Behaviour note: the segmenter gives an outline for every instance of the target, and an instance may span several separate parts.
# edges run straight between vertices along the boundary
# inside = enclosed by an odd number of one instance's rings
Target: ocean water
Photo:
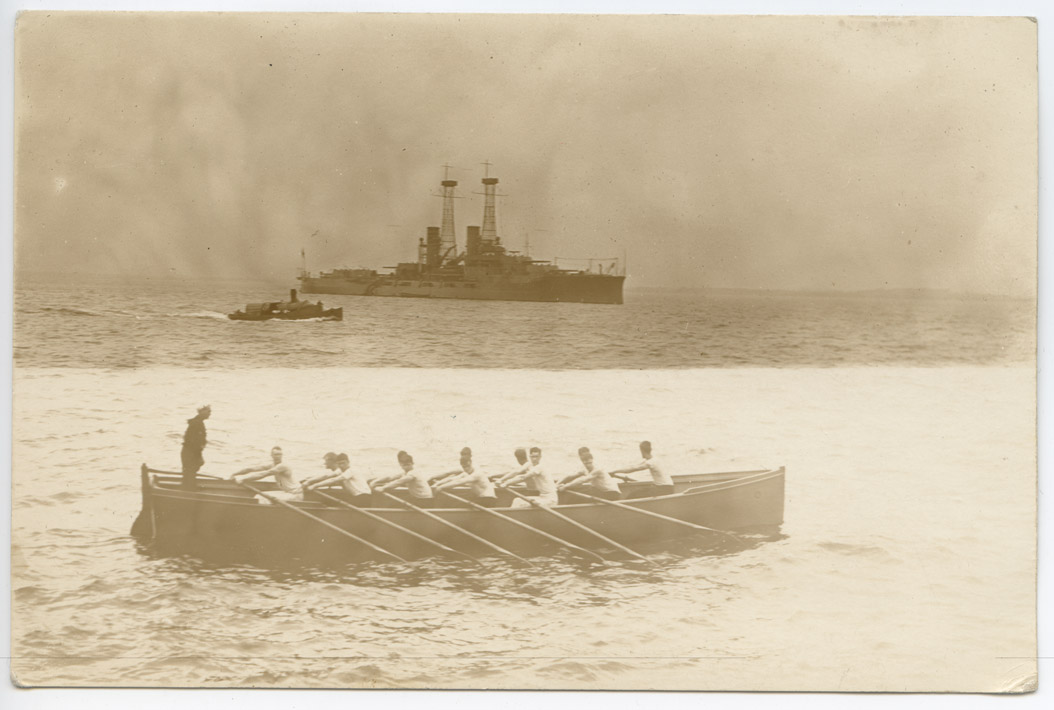
[[[193,313],[213,311],[179,288],[131,297],[123,285],[77,306],[74,293],[20,285],[17,295],[12,556],[13,674],[28,685],[388,687],[995,690],[1027,687],[1035,672],[1035,409],[1029,304],[993,300],[974,310],[950,303],[823,301],[725,294],[720,300],[647,295],[620,307],[522,307],[448,333],[468,305],[348,298],[358,311],[373,309],[379,332],[345,323],[237,324]],[[483,569],[444,559],[320,568],[291,563],[267,568],[156,554],[127,535],[139,507],[138,465],[177,469],[184,421],[204,402],[213,404],[204,472],[222,475],[262,459],[279,442],[297,474],[315,472],[322,452],[341,449],[375,472],[391,471],[397,449],[409,449],[424,467],[449,467],[465,444],[487,468],[505,467],[515,446],[540,444],[552,471],[571,470],[577,446],[590,445],[600,463],[613,467],[636,460],[636,441],[649,437],[674,474],[787,466],[786,520],[778,536],[731,549],[706,536],[643,550],[660,564],[655,570],[628,560],[590,567],[558,554],[527,570],[495,557]],[[548,341],[542,320],[591,337],[566,340],[578,359]],[[640,328],[703,311],[684,334]],[[310,354],[323,342],[341,357]],[[689,361],[705,345],[710,363]],[[712,320],[719,311],[731,320],[721,329]]]
[[[452,301],[342,296],[303,296],[345,309],[343,322],[302,321],[234,322],[225,317],[249,302],[285,300],[295,282],[140,280],[114,282],[99,278],[20,277],[15,295],[15,366],[132,368],[168,366],[227,370],[250,367],[384,367],[592,369],[596,368],[809,367],[1028,363],[1035,357],[1035,308],[1030,301],[994,298],[910,298],[851,295],[768,294],[763,292],[627,290],[625,305]]]

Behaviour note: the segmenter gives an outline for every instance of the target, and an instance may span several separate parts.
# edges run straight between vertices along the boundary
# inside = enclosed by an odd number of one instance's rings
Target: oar
[[[409,562],[395,553],[357,536],[344,529],[303,510],[279,498],[270,495],[242,481],[234,481],[251,491],[287,508],[316,522],[334,530],[350,539],[391,557],[402,562]]]
[[[510,556],[524,563],[529,566],[534,566],[531,562],[500,546],[473,533],[422,508],[389,493],[381,491],[382,494],[407,508],[423,515],[443,525],[458,531],[467,536],[499,552]]]
[[[481,560],[469,554],[456,550],[428,537],[362,508],[353,505],[336,497],[327,494],[316,488],[311,490],[318,495],[337,504],[404,533],[449,553],[466,557],[478,563],[483,564]]]
[[[566,522],[575,527],[583,530],[612,546],[623,551],[632,556],[648,563],[654,566],[658,565],[646,557],[614,541],[589,527],[562,514],[548,507],[544,506],[529,498],[510,488],[498,486],[509,492],[516,497],[526,501],[532,506],[544,511]]]
[[[725,535],[734,539],[739,542],[743,540],[732,533],[699,525],[668,516],[634,507],[620,502],[601,498],[565,488],[564,492],[595,502],[613,506],[679,525],[699,531],[711,532]]]
[[[603,563],[608,560],[589,550],[518,520],[446,491],[438,491],[454,500],[507,522],[528,530],[566,547],[594,558]]]
[[[166,475],[182,476],[184,472],[178,471],[169,471],[154,469],[148,469],[148,472]],[[194,475],[199,478],[206,478],[220,480],[228,480],[221,477],[202,473],[198,473]]]

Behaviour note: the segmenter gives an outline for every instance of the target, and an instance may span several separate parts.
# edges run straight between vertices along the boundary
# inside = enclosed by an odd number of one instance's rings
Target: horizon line
[[[740,287],[696,285],[677,286],[635,285],[630,282],[625,285],[625,291],[706,291],[718,293],[760,293],[776,295],[784,294],[826,296],[843,296],[847,295],[868,296],[920,296],[932,298],[995,298],[1017,300],[1037,300],[1038,294],[1015,294],[994,292],[960,291],[948,288],[920,286],[864,288],[818,288],[812,287],[790,288]],[[235,276],[193,275],[170,273],[136,274],[100,272],[58,271],[30,269],[13,269],[12,273],[16,287],[19,277],[74,277],[123,280],[128,281],[188,281],[284,283],[288,281],[296,281],[296,277],[262,276],[249,277]]]

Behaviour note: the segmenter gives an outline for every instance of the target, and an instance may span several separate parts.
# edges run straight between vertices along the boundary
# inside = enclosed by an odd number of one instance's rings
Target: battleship
[[[425,237],[419,239],[417,261],[400,263],[384,272],[367,268],[343,268],[312,274],[302,264],[298,278],[303,293],[393,297],[616,304],[623,304],[624,263],[617,259],[590,259],[586,269],[566,269],[551,261],[532,259],[530,255],[507,249],[497,232],[495,206],[499,179],[486,174],[482,180],[484,200],[483,226],[467,226],[465,249],[459,250],[455,239],[454,206],[456,180],[441,180],[443,207],[441,227],[427,226]]]

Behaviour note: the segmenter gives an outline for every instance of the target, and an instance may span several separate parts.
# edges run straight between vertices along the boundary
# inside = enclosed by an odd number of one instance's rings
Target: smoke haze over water
[[[521,248],[528,236],[536,258],[629,256],[630,285],[813,289],[932,288],[1025,295],[1035,292],[1036,202],[1036,29],[1028,19],[923,18],[907,19],[562,16],[141,14],[24,13],[17,27],[16,265],[19,270],[197,276],[292,277],[304,246],[312,270],[345,265],[384,266],[415,258],[417,240],[441,215],[435,192],[446,161],[460,184],[456,230],[463,246],[465,226],[481,222],[480,163],[488,159],[500,179],[499,229],[509,247]]]

